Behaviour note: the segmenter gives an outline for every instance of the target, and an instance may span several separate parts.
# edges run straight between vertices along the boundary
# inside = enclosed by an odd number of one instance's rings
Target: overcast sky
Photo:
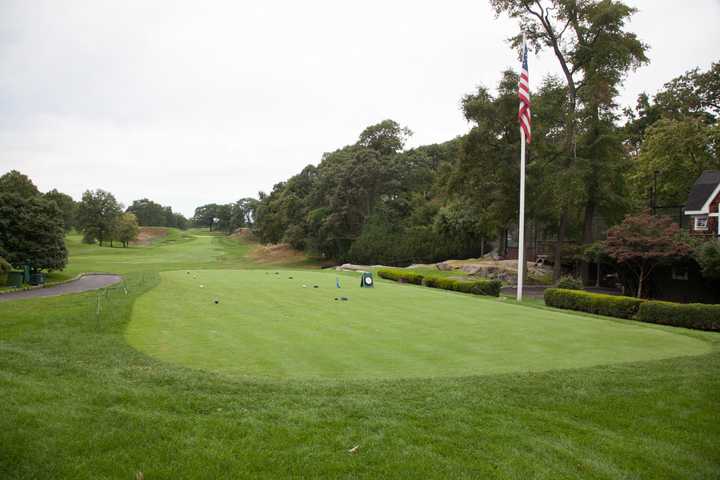
[[[197,205],[253,196],[296,173],[309,163],[318,164],[323,153],[354,142],[364,127],[390,117],[415,131],[409,146],[446,141],[469,130],[459,110],[459,99],[480,85],[495,87],[504,68],[517,68],[516,55],[504,41],[518,30],[516,23],[494,16],[486,1],[269,1],[80,1],[0,0],[0,174],[15,168],[30,176],[42,191],[56,188],[78,199],[86,188],[110,190],[124,204],[145,196],[190,216]],[[628,28],[650,45],[651,64],[629,75],[620,102],[632,105],[640,91],[654,92],[668,80],[696,66],[705,68],[718,59],[720,0],[639,0],[630,2],[639,9]],[[530,58],[531,86],[546,74],[559,72],[550,53]]]

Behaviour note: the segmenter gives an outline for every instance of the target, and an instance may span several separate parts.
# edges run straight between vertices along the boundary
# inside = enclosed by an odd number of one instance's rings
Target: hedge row
[[[457,280],[445,277],[440,277],[425,275],[407,271],[394,269],[382,269],[377,272],[379,276],[386,279],[408,283],[421,284],[433,288],[437,288],[465,293],[469,293],[478,295],[499,296],[502,283],[497,280],[479,280],[467,281]]]
[[[696,304],[681,304],[658,301],[646,301],[640,307],[637,317],[637,319],[644,322],[678,326],[693,329],[716,331],[720,331],[720,305]]]
[[[497,280],[482,280],[465,281],[452,279],[444,277],[425,277],[423,281],[423,285],[433,288],[437,288],[465,293],[470,293],[478,295],[495,296],[499,296],[502,283]]]
[[[577,290],[570,290],[555,288],[545,290],[544,297],[546,305],[558,308],[580,311],[595,314],[627,319],[631,319],[637,314],[639,307],[643,300],[638,298],[600,294],[596,294]]]
[[[598,294],[581,291],[552,288],[546,290],[544,296],[546,305],[558,308],[567,309],[620,318],[633,319],[645,322],[703,330],[720,331],[720,305],[694,304],[684,304],[638,299],[638,298]]]
[[[420,285],[422,284],[424,277],[423,275],[417,273],[396,269],[382,269],[377,272],[380,277],[387,279],[404,283],[410,283]]]

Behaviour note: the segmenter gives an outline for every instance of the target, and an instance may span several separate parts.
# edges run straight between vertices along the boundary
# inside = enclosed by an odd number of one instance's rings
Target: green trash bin
[[[44,273],[40,272],[38,272],[30,274],[29,284],[34,286],[41,285],[45,283],[45,278]]]
[[[13,287],[18,288],[22,287],[23,282],[24,272],[22,271],[10,271],[7,275],[7,285]]]

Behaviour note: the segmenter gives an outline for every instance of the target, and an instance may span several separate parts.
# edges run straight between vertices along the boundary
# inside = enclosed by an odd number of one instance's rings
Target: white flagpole
[[[521,155],[520,178],[519,222],[518,245],[517,293],[515,298],[518,302],[522,300],[523,290],[524,271],[526,266],[525,261],[524,243],[525,235],[524,231],[525,217],[524,211],[525,207],[525,164],[526,142],[524,130],[521,127]]]

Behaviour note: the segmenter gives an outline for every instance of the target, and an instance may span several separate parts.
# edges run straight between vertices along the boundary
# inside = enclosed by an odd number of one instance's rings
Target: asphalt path
[[[41,288],[11,292],[0,295],[0,302],[7,301],[31,298],[57,296],[72,293],[78,293],[95,290],[120,282],[123,278],[119,275],[107,274],[94,274],[83,276],[76,280],[58,285]]]

